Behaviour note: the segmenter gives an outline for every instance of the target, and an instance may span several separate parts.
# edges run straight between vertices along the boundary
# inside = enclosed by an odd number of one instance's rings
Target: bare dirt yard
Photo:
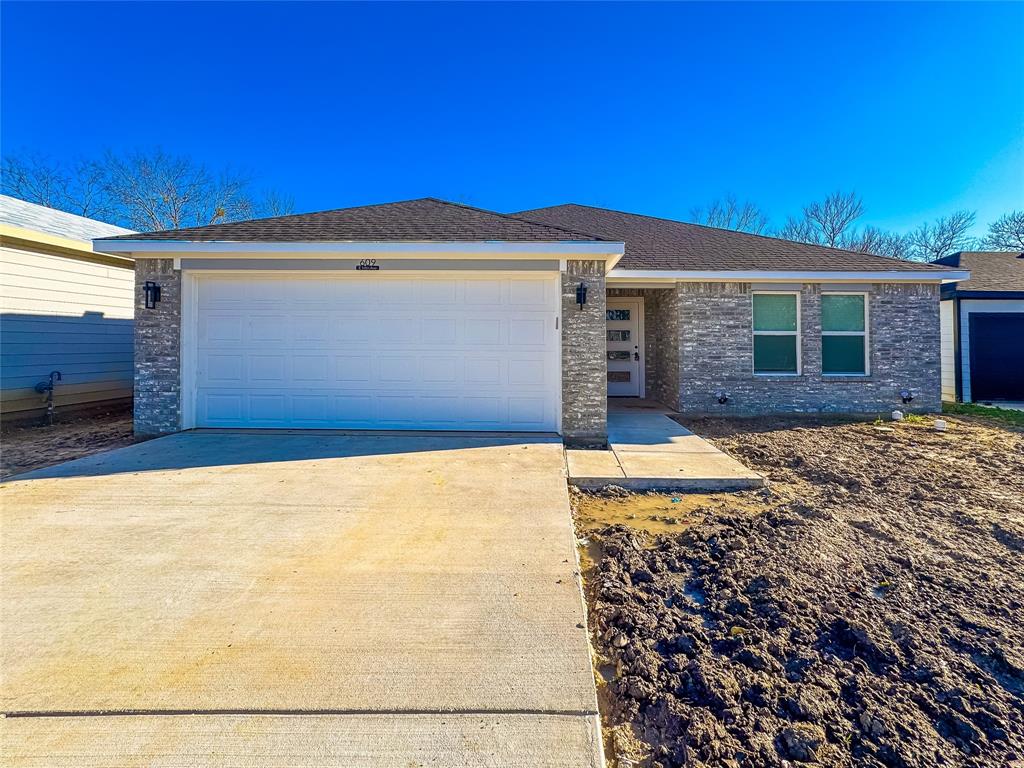
[[[58,413],[53,426],[42,425],[42,418],[4,425],[0,431],[0,479],[43,467],[79,458],[95,453],[133,444],[131,405],[105,408],[70,414]]]
[[[738,494],[682,495],[574,494],[574,508],[582,556],[609,757],[617,766],[897,766],[1024,766],[1024,436],[1019,429],[984,420],[947,416],[948,431],[935,432],[931,418],[893,424],[795,419],[685,420],[685,425],[769,477],[771,488]]]

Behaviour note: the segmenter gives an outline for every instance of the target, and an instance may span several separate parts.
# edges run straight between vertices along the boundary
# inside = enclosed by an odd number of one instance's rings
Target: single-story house
[[[99,405],[131,400],[133,383],[134,264],[129,256],[94,253],[91,240],[99,237],[128,234],[132,231],[0,194],[0,411],[5,419],[27,416],[46,408],[46,395],[36,390],[36,385],[48,381],[51,373],[59,370],[61,377],[54,390],[55,404],[60,409]]]
[[[935,264],[949,268],[970,271],[969,279],[943,285],[941,290],[942,354],[942,398],[948,401],[965,402],[1024,401],[1024,253],[1019,252],[962,252],[937,260]]]
[[[939,289],[943,281],[967,278],[966,272],[573,204],[506,215],[432,198],[98,240],[96,249],[136,260],[136,351],[135,424],[139,433],[166,433],[194,427],[484,430],[558,432],[571,444],[601,444],[607,437],[607,396],[648,396],[685,413],[843,412],[882,413],[899,407],[929,411],[939,407]]]

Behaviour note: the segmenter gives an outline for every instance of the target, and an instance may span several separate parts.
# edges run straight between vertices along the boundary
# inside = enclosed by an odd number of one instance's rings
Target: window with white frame
[[[821,300],[822,342],[822,373],[826,375],[867,375],[869,348],[868,344],[867,293],[824,293]]]
[[[799,304],[799,292],[757,292],[752,295],[753,313],[753,369],[755,374],[794,375],[800,373]]]

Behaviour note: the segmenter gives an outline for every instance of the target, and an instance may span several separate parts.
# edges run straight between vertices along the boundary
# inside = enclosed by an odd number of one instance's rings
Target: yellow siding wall
[[[46,379],[51,370],[60,370],[64,377],[57,390],[56,405],[80,404],[132,397],[134,274],[132,270],[4,246],[0,248],[0,411],[5,414],[42,407],[43,397],[33,390],[34,383]]]

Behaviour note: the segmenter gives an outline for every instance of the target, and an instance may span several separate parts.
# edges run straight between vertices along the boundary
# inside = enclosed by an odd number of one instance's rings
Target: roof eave
[[[491,255],[499,259],[516,255],[557,254],[566,258],[583,257],[615,263],[622,257],[625,247],[623,243],[610,241],[499,241],[495,240],[475,241],[320,241],[316,242],[188,241],[133,239],[95,239],[92,246],[102,253],[132,254],[138,257],[172,254],[302,254],[307,257],[316,254],[335,255],[339,253],[357,253],[378,255],[399,254],[406,256],[442,254],[453,257]]]
[[[702,281],[715,282],[790,282],[797,281],[820,282],[925,282],[946,283],[969,279],[970,272],[959,270],[852,270],[838,271],[804,270],[640,270],[615,268],[608,273],[608,281],[644,280],[650,282]]]

